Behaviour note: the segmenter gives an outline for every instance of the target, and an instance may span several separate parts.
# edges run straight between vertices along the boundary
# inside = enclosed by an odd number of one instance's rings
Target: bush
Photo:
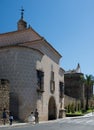
[[[74,117],[79,116],[83,116],[83,114],[82,113],[76,114],[78,113],[68,113],[67,112],[66,117]]]
[[[73,103],[71,105],[71,112],[74,113],[75,113],[75,107]]]

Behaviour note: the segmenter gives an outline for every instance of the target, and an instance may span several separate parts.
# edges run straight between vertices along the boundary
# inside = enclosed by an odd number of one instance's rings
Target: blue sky
[[[20,18],[20,10],[23,5],[24,11],[24,20],[27,21],[28,25],[30,24],[35,31],[36,31],[48,41],[62,56],[62,58],[60,61],[60,66],[66,70],[73,69],[75,69],[78,63],[80,64],[82,73],[86,74],[90,74],[94,75],[94,0],[0,0],[0,34],[2,33],[9,32],[17,30],[17,22]]]

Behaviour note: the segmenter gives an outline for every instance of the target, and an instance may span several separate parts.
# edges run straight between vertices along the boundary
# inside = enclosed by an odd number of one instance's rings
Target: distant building
[[[78,104],[80,100],[81,108],[84,109],[85,109],[87,102],[88,99],[88,104],[90,108],[92,105],[91,101],[93,96],[93,85],[89,86],[89,87],[85,85],[85,82],[84,84],[83,79],[84,75],[81,71],[80,65],[78,64],[76,69],[70,70],[65,72],[64,77],[64,94],[66,95],[65,98],[65,106],[69,104],[67,103],[70,103],[71,101],[71,104],[73,99],[74,104],[76,105],[78,101]],[[71,97],[72,99],[70,99]]]
[[[22,9],[21,15],[21,19],[17,22],[18,29],[17,31],[0,34],[0,79],[8,79],[8,80],[10,84],[10,103],[9,107],[14,116],[14,118],[19,119],[25,121],[27,121],[29,115],[30,115],[31,111],[35,111],[36,107],[38,109],[39,115],[39,119],[42,120],[46,120],[55,119],[60,117],[60,118],[64,116],[64,94],[63,96],[64,90],[64,70],[60,67],[59,63],[61,56],[47,41],[36,32],[29,26],[29,28],[27,28],[27,24],[23,19],[23,11]]]
[[[82,73],[81,72],[80,65],[78,64],[76,69],[70,70],[65,72],[64,76],[64,80],[65,84],[64,91],[65,95],[69,96],[76,99],[76,100],[80,100],[81,102],[82,107],[83,105],[83,103],[85,100],[84,85],[82,81],[81,77],[85,75]]]

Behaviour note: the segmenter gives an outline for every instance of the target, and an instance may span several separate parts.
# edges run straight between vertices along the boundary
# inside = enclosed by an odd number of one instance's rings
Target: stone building
[[[78,64],[76,69],[70,70],[65,72],[64,77],[64,86],[65,84],[64,89],[64,94],[66,95],[65,98],[65,106],[67,106],[67,105],[72,103],[77,104],[79,104],[79,100],[80,102],[81,108],[84,109],[85,109],[86,105],[86,101],[87,97],[89,101],[89,106],[91,106],[91,99],[93,96],[93,87],[92,85],[88,87],[87,87],[83,81],[84,74],[81,72],[80,65]]]
[[[64,77],[64,81],[65,85],[64,90],[65,95],[69,96],[70,97],[75,99],[75,101],[76,103],[78,99],[78,103],[80,99],[80,101],[81,107],[84,107],[85,103],[84,105],[85,99],[85,92],[84,83],[82,82],[82,78],[80,78],[84,76],[83,72],[82,74],[81,72],[80,65],[78,64],[76,69],[70,70],[65,72]],[[70,100],[66,101],[69,102],[69,101]]]
[[[30,115],[31,111],[35,111],[36,107],[38,109],[39,115],[39,119],[42,120],[47,120],[59,118],[64,116],[64,98],[63,94],[64,86],[64,70],[60,67],[59,63],[60,59],[62,56],[42,37],[33,29],[31,27],[27,28],[27,23],[24,21],[23,16],[23,11],[22,9],[21,16],[21,17],[17,24],[17,31],[0,34],[0,78],[4,79],[8,79],[10,84],[10,105],[9,103],[10,110],[13,114],[15,119],[19,119],[25,121],[27,121],[29,115]]]
[[[5,79],[1,79],[0,82],[0,115],[2,115],[2,114],[4,107],[8,112],[9,110],[9,104],[10,100],[9,95],[9,81]],[[3,116],[1,116],[1,117],[2,117]]]

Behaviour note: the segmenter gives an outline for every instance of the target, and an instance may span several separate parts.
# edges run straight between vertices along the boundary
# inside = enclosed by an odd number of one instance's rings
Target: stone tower
[[[23,15],[24,9],[22,7],[21,12],[21,17],[17,24],[18,28],[18,30],[23,30],[27,28],[27,24],[23,19]]]

